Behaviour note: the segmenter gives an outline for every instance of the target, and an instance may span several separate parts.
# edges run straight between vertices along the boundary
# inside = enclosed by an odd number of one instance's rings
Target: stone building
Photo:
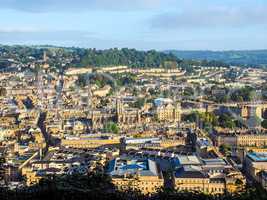
[[[135,189],[139,190],[145,194],[150,193],[154,193],[158,190],[156,189],[164,186],[164,180],[162,174],[156,162],[149,159],[136,159],[124,158],[120,157],[122,158],[117,158],[113,160],[109,163],[108,172],[112,179],[113,184],[120,190]]]
[[[141,123],[141,115],[139,109],[131,108],[124,108],[123,104],[120,99],[117,99],[116,106],[116,116],[118,124],[122,127],[128,127],[135,126]]]
[[[171,104],[166,104],[168,105],[163,105],[156,107],[156,118],[160,121],[177,122],[179,122],[181,119],[181,109],[180,104],[176,104],[175,106]]]

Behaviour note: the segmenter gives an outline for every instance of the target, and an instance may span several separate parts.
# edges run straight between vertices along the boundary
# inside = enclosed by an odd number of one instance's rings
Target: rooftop
[[[216,158],[214,159],[203,159],[203,163],[204,161],[205,165],[210,165],[208,166],[213,165],[226,165],[226,164],[225,160],[224,160],[220,158]]]
[[[177,170],[176,170],[175,174],[175,178],[208,178],[208,174],[207,176],[204,172],[203,174],[201,167],[190,165],[188,166],[184,166],[180,168]]]
[[[128,175],[134,175],[138,173],[139,173],[140,176],[159,176],[158,168],[155,162],[151,160],[147,159],[140,159],[120,158],[116,158],[109,163],[108,172],[111,176],[122,176],[127,174]]]
[[[156,142],[160,142],[160,138],[125,138],[125,143],[128,144],[136,144],[145,143],[152,142],[150,143]]]
[[[179,155],[176,162],[176,165],[201,165],[201,161],[200,160],[197,156],[193,155],[188,155],[190,156],[184,155]]]
[[[267,162],[267,152],[259,152],[261,153],[257,152],[250,152],[252,153],[248,153],[247,156],[255,162]]]
[[[197,144],[201,147],[205,147],[212,146],[211,142],[207,139],[205,138],[198,138],[197,140]]]

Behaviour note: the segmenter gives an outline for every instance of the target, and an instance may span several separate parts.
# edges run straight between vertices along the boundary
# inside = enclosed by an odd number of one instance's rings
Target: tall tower
[[[58,81],[57,88],[56,92],[57,92],[56,100],[55,105],[56,110],[57,114],[57,117],[58,121],[60,117],[59,113],[60,109],[61,111],[63,107],[62,96],[62,94],[64,82],[64,74],[62,74],[64,73],[60,74],[60,77]]]
[[[48,58],[47,56],[47,52],[45,50],[43,53],[43,62],[46,63]]]
[[[87,94],[88,92],[87,101],[87,110],[90,111],[92,110],[92,105],[93,107],[92,102],[92,95],[93,97],[91,87],[90,82],[88,85],[88,89]]]
[[[118,98],[116,101],[116,110],[118,115],[122,114],[123,112],[123,105],[120,99]]]
[[[117,122],[120,123],[123,121],[123,112],[124,108],[123,110],[123,105],[120,99],[118,97],[116,100],[116,108]]]
[[[42,110],[44,105],[44,91],[43,78],[43,74],[41,68],[38,72],[37,79],[37,87],[38,103],[38,108]]]
[[[174,121],[176,122],[180,122],[181,118],[181,104],[178,102],[175,103],[174,114]]]

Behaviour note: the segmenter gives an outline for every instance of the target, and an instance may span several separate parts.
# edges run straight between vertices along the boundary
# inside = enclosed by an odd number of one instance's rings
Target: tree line
[[[190,192],[188,191],[180,191],[168,188],[159,188],[157,193],[144,195],[140,191],[128,189],[125,191],[119,191],[111,182],[109,176],[101,173],[90,173],[87,175],[80,175],[62,176],[58,177],[54,176],[41,180],[38,184],[32,186],[14,190],[9,190],[5,188],[0,188],[0,200],[7,200],[12,199],[17,200],[31,199],[70,200],[78,200],[80,199],[85,200],[89,199],[106,200],[116,199],[119,200],[166,200],[170,199],[175,200],[247,200],[263,200],[267,199],[267,195],[266,191],[259,187],[249,187],[242,193],[233,194],[227,193],[219,195],[210,195],[195,191]]]
[[[90,66],[93,67],[116,66],[124,65],[126,66],[140,68],[156,67],[160,67],[173,68],[180,67],[184,69],[192,70],[192,66],[204,66],[208,67],[212,66],[219,67],[228,67],[229,65],[224,63],[220,61],[194,60],[188,59],[181,59],[174,54],[170,52],[164,52],[153,50],[146,51],[142,51],[134,49],[126,48],[114,48],[102,50],[98,50],[94,48],[84,48],[70,47],[28,46],[0,46],[0,60],[6,60],[11,58],[26,65],[29,64],[35,60],[42,60],[44,51],[49,58],[47,62],[53,67],[59,68],[63,62],[65,67],[86,67]]]

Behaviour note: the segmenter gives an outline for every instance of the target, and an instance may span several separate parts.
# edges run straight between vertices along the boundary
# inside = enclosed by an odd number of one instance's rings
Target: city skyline
[[[9,0],[11,1],[1,1],[0,16],[6,20],[1,20],[0,37],[0,44],[50,45],[88,47],[103,49],[116,47],[120,48],[127,47],[147,50],[148,49],[164,50],[169,49],[192,50],[229,50],[266,49],[267,41],[267,13],[267,2],[260,0],[253,1],[243,0],[238,0],[234,2],[228,0],[220,1],[213,1],[209,0],[201,1],[192,0],[188,1],[183,0],[179,1],[173,0],[138,0],[134,1],[122,0],[111,1],[105,0],[97,0],[87,1],[83,0],[71,1],[64,1],[60,0],[55,2],[50,0],[33,1],[29,0],[23,1]]]

